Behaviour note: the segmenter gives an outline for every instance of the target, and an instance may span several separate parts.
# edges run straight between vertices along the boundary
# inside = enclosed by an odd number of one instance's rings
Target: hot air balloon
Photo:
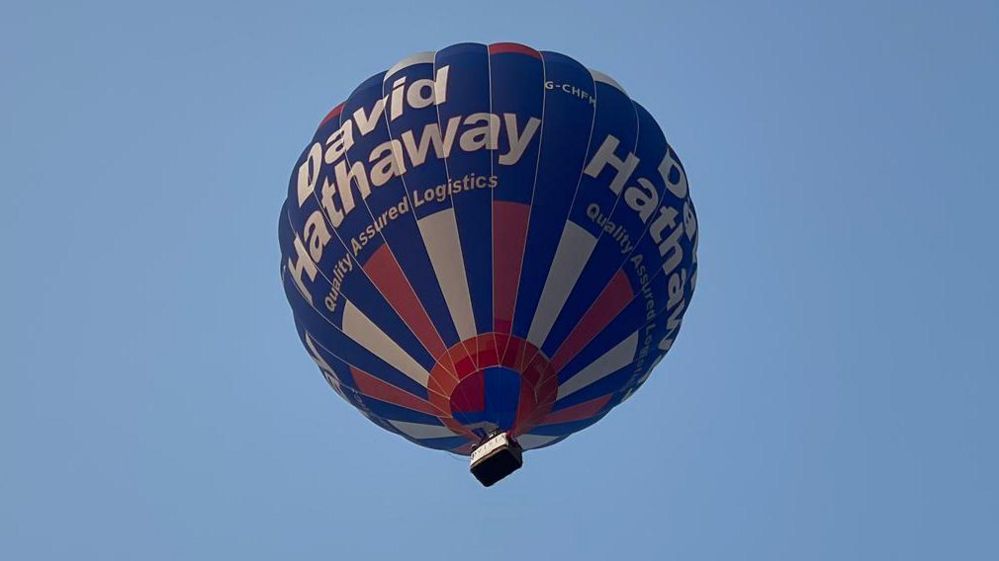
[[[673,344],[696,284],[697,221],[683,166],[653,117],[614,80],[564,55],[512,43],[463,43],[406,58],[361,83],[345,100],[328,113],[293,167],[287,198],[280,213],[281,276],[300,339],[331,387],[375,424],[421,446],[472,456],[472,473],[488,486],[522,465],[522,451],[550,446],[598,421],[640,387]]]

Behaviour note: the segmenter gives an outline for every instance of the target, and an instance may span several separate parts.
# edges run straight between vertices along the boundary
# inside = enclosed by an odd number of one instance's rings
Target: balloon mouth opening
[[[462,379],[454,389],[450,399],[450,408],[454,419],[483,438],[498,431],[510,431],[513,427],[516,417],[520,396],[522,381],[520,373],[504,366],[491,366],[476,371]]]
[[[556,370],[545,355],[535,346],[523,339],[503,333],[487,333],[453,345],[438,360],[432,371],[428,387],[431,391],[431,399],[446,416],[440,418],[442,422],[477,443],[498,432],[508,433],[513,437],[526,433],[540,421],[553,408],[558,387]]]

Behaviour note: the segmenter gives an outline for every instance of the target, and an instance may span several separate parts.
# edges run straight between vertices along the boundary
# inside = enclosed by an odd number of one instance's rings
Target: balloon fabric
[[[653,117],[612,79],[564,55],[512,43],[464,43],[406,58],[363,82],[325,117],[293,168],[287,197],[279,216],[282,281],[302,343],[334,390],[376,424],[422,446],[467,454],[492,433],[505,432],[527,450],[551,445],[599,420],[641,386],[673,344],[696,284],[698,228],[684,168]]]

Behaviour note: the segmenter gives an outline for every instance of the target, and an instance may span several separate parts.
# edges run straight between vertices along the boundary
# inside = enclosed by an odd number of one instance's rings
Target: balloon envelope
[[[300,338],[333,389],[375,423],[420,445],[466,454],[488,434],[508,431],[526,450],[552,444],[597,421],[640,387],[673,343],[695,287],[697,223],[683,167],[650,113],[629,98],[618,82],[565,56],[508,42],[489,45],[467,43],[409,57],[365,81],[327,115],[295,165],[279,221],[282,279]]]

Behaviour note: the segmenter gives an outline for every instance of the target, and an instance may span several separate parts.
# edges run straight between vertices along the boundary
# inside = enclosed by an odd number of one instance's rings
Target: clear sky
[[[506,559],[998,559],[999,553],[997,306],[997,173],[999,6],[994,2],[494,2],[251,2],[6,3],[0,13],[0,475],[0,559]],[[685,163],[700,221],[699,282],[679,339],[647,385],[600,423],[554,447],[527,454],[525,468],[491,489],[480,488],[462,459],[414,446],[374,426],[331,392],[297,340],[278,276],[277,217],[292,165],[322,116],[364,79],[406,55],[463,41],[516,41],[565,53],[614,77],[657,117]]]

